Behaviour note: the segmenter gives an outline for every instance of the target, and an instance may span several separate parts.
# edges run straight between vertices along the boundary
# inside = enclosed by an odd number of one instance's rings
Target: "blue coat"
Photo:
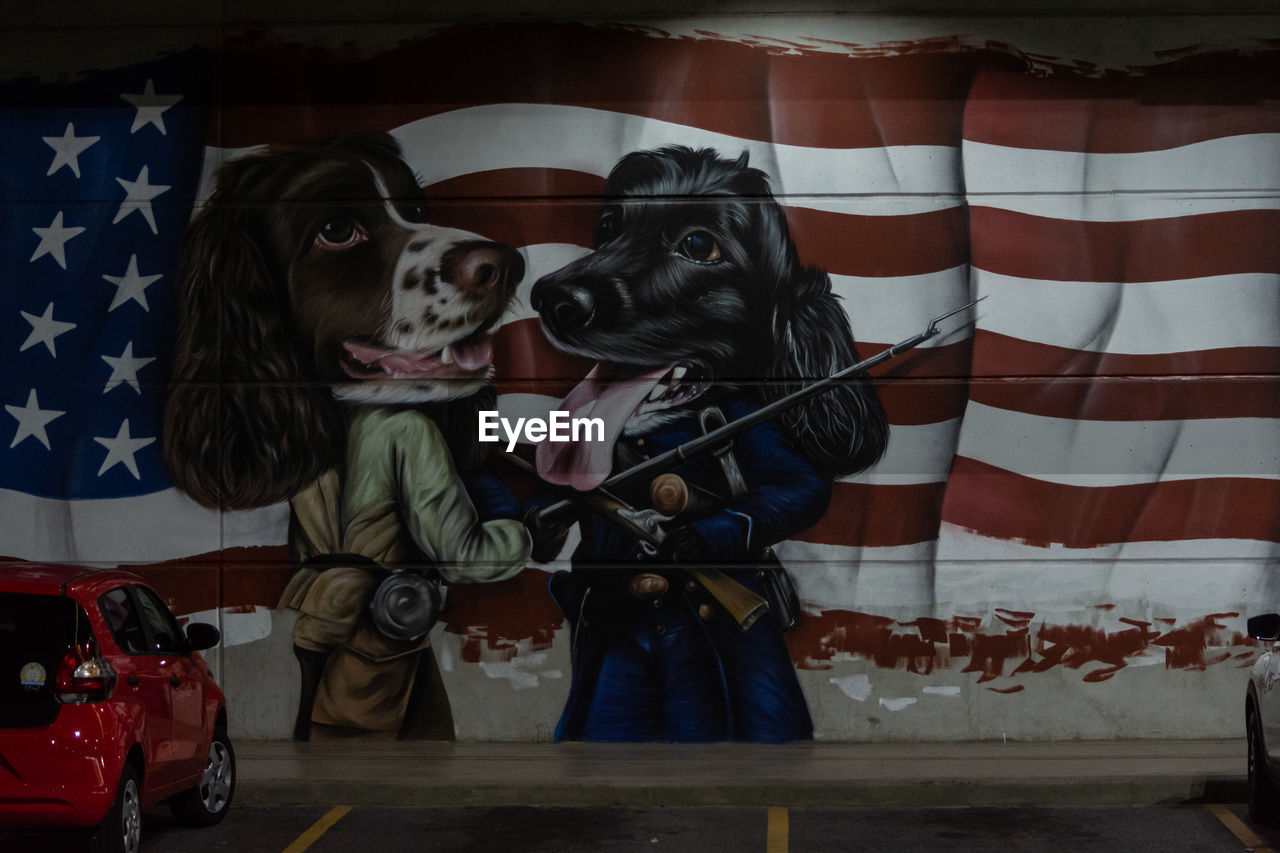
[[[582,540],[573,556],[574,570],[553,575],[550,590],[572,625],[573,671],[568,701],[556,732],[556,739],[697,741],[702,740],[787,741],[812,737],[812,722],[776,617],[768,613],[745,633],[719,608],[702,608],[710,619],[699,616],[700,605],[713,603],[701,586],[684,581],[672,566],[646,557],[637,542],[615,525],[589,516],[581,520]],[[705,544],[707,562],[739,564],[725,570],[750,590],[761,592],[758,574],[764,549],[815,524],[825,512],[832,494],[830,480],[817,473],[774,422],[767,422],[735,438],[734,453],[748,487],[746,495],[691,523]],[[623,437],[630,450],[641,458],[656,455],[702,434],[694,412],[640,437]],[[704,452],[674,470],[687,481],[723,495],[727,492],[722,470],[713,455]],[[668,574],[672,589],[656,602],[638,601],[625,591],[630,578],[642,570]],[[758,408],[756,402],[724,396],[712,400],[731,422]],[[638,492],[620,495],[633,506],[648,506],[647,483]]]

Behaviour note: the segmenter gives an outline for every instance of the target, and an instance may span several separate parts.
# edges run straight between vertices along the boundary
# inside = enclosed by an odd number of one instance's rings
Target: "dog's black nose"
[[[579,285],[567,282],[557,282],[544,279],[536,283],[531,293],[531,306],[540,313],[543,323],[552,334],[562,337],[585,331],[594,321],[597,311],[596,301],[589,290]]]

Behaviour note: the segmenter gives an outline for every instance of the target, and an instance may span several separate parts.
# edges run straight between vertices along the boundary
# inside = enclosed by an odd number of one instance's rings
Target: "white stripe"
[[[1170,194],[1158,206],[1174,201],[1190,206],[1191,213],[1226,209],[1213,193],[1228,198],[1243,193],[1275,195],[1280,189],[1280,133],[1259,133],[1220,138],[1159,151],[1106,154],[1027,149],[967,141],[962,146],[965,181],[970,204],[989,205],[988,195],[1023,197],[1019,208],[1039,215],[1072,218],[1130,220],[1149,218],[1157,207],[1142,198],[1146,194]],[[1072,201],[1064,196],[1110,194],[1112,201]],[[993,199],[993,206],[1001,206],[1002,199]],[[1136,203],[1128,204],[1132,193]]]
[[[25,560],[106,565],[155,562],[214,552],[229,547],[283,545],[287,539],[289,508],[286,503],[244,512],[219,512],[202,507],[174,488],[138,497],[66,501],[36,497],[9,490],[0,490],[0,504],[5,508],[0,523],[0,539],[7,554]]]
[[[945,521],[941,525],[937,554],[938,564],[958,569],[966,565],[990,564],[993,568],[1011,567],[1023,564],[1105,564],[1109,565],[1151,563],[1158,567],[1184,563],[1190,565],[1222,561],[1263,568],[1280,557],[1280,544],[1267,541],[1235,539],[1199,539],[1118,543],[1082,548],[1053,544],[1044,547],[989,537]]]
[[[929,213],[963,206],[965,202],[963,195],[956,193],[929,195],[861,195],[849,190],[850,194],[839,194],[824,196],[791,194],[779,199],[786,207],[802,208],[840,214],[868,216],[896,216]]]
[[[900,216],[934,212],[964,205],[965,200],[958,185],[946,190],[910,189],[900,194],[878,194],[870,188],[847,187],[843,189],[828,189],[818,194],[811,186],[808,193],[784,193],[778,180],[770,180],[775,194],[785,206],[835,213],[868,216]],[[555,157],[534,157],[535,151],[521,149],[520,157],[504,156],[495,165],[487,166],[470,161],[456,168],[446,168],[452,164],[438,163],[431,181],[422,176],[424,186],[463,175],[498,168],[537,167],[544,168],[567,168],[547,164],[544,160],[556,161]],[[216,171],[227,161],[261,150],[263,146],[221,149],[215,146],[207,146],[196,198],[196,210],[205,203],[215,187]],[[921,159],[928,160],[941,156],[918,150],[927,146],[900,146],[904,151],[884,160],[888,162],[905,159],[913,162],[903,164],[902,168],[915,168]],[[733,151],[735,156],[745,148],[762,151],[768,150],[768,143],[739,141],[721,149],[722,155]],[[604,177],[617,159],[629,151],[640,150],[645,146],[637,144],[621,150],[607,166],[597,166],[591,173]],[[949,152],[947,167],[958,169],[957,149],[931,146],[929,150]],[[829,151],[829,149],[806,149],[785,145],[789,159],[804,160],[803,156],[794,156],[793,151]],[[875,152],[883,149],[839,149],[853,157],[855,152]],[[758,164],[763,161],[763,154],[758,158],[753,157],[752,165],[761,168],[772,176],[770,170]],[[416,155],[415,159],[433,156],[428,153]],[[671,144],[666,140],[655,145]],[[864,165],[863,172],[873,167]],[[864,154],[861,159],[872,159]]]
[[[981,305],[979,328],[1023,340],[1073,349],[1122,354],[1150,354],[1247,346],[1280,347],[1280,274],[1238,274],[1158,282],[1117,283],[1111,282],[1068,282],[1018,278],[974,268],[977,293],[992,296]]]
[[[1272,191],[1225,191],[1145,193],[1102,191],[1092,193],[1059,193],[991,194],[971,193],[970,202],[975,206],[989,207],[1046,218],[1094,222],[1133,221],[1170,218],[1235,211],[1280,209],[1280,195]]]
[[[1278,544],[1235,540],[1193,540],[1177,542],[1130,543],[1087,549],[1031,546],[984,537],[945,523],[936,542],[890,548],[862,548],[787,541],[774,548],[791,574],[807,611],[842,609],[907,619],[930,615],[944,618],[954,615],[983,617],[992,628],[1002,625],[990,615],[995,608],[1034,612],[1033,624],[1065,620],[1078,624],[1115,624],[1107,630],[1130,628],[1115,620],[1120,616],[1151,620],[1155,618],[1199,618],[1211,613],[1241,612],[1239,631],[1245,615],[1275,608],[1258,600],[1280,554]],[[1115,604],[1116,611],[1107,612],[1092,605]]]
[[[807,609],[860,608],[877,608],[877,612],[899,607],[918,616],[927,611],[934,601],[933,556],[936,542],[928,542],[889,547],[861,547],[830,545],[791,540],[775,544],[774,551],[792,576],[801,599]]]
[[[959,417],[941,422],[922,425],[891,425],[887,450],[881,460],[869,470],[839,478],[839,482],[878,485],[906,485],[943,482],[947,480],[959,439],[962,421]]]
[[[768,173],[775,194],[788,196],[871,195],[921,195],[919,211],[952,207],[961,191],[958,148],[950,146],[890,146],[854,149],[803,147],[741,138],[632,114],[572,106],[529,104],[499,104],[466,108],[417,120],[390,131],[403,145],[407,162],[427,185],[466,174],[505,168],[536,167],[572,170],[605,176],[624,153],[674,144],[715,148],[724,156],[734,158],[748,150],[751,165]]]
[[[967,264],[924,275],[868,277],[831,274],[832,290],[843,302],[852,325],[855,340],[889,344],[898,342],[921,332],[932,318],[939,316],[969,301],[970,283],[970,269]],[[971,336],[971,328],[957,318],[947,324],[946,332],[921,344],[924,348],[944,346]]]
[[[1096,548],[1038,547],[992,539],[943,523],[938,542],[937,599],[957,610],[979,611],[991,607],[1036,611],[1039,618],[1052,610],[1085,609],[1094,604],[1116,604],[1133,616],[1136,605],[1147,604],[1153,617],[1199,617],[1219,611],[1262,612],[1274,606],[1261,601],[1280,552],[1276,543],[1235,540],[1186,540],[1175,542],[1124,543]]]
[[[1105,487],[1218,477],[1280,479],[1280,419],[1254,418],[1232,418],[1156,421],[1104,421],[1054,418],[1000,409],[969,401],[961,431],[958,455],[1037,480],[1071,486]]]

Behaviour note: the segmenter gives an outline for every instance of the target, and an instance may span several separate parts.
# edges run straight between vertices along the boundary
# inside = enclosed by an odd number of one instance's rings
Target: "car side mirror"
[[[1247,633],[1255,639],[1263,641],[1274,641],[1280,638],[1280,614],[1273,613],[1250,617],[1247,621]]]
[[[214,647],[220,642],[221,638],[219,630],[211,624],[197,622],[186,625],[186,636],[191,649],[195,651],[205,650]]]

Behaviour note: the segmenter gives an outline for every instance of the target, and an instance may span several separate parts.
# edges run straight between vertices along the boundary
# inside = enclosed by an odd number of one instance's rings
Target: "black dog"
[[[660,366],[672,365],[630,412],[613,410],[631,399],[593,409],[607,424],[638,434],[663,421],[672,408],[687,407],[713,384],[750,386],[764,404],[859,361],[848,319],[824,271],[800,263],[783,215],[772,196],[765,173],[748,167],[745,153],[735,161],[720,158],[714,150],[671,147],[627,155],[614,167],[605,188],[606,204],[596,229],[594,253],[539,280],[531,294],[549,340],[565,351],[602,360],[595,377],[601,383],[641,383]],[[815,468],[831,478],[864,469],[878,460],[888,441],[885,414],[868,382],[853,381],[791,409],[780,417],[785,429]],[[575,476],[566,469],[587,463],[585,458],[550,460],[551,451],[567,447],[546,445],[543,477],[588,487],[597,484],[606,465],[594,464],[590,476]]]
[[[595,252],[538,281],[531,295],[548,338],[561,350],[600,359],[598,364],[561,404],[575,416],[603,419],[605,441],[538,445],[538,469],[544,480],[584,490],[596,488],[614,469],[671,449],[701,433],[711,416],[735,419],[858,361],[849,323],[824,271],[801,265],[764,173],[709,150],[669,147],[624,156],[607,179],[605,204],[595,234]],[[768,548],[816,523],[827,509],[834,477],[866,468],[881,456],[889,436],[885,413],[865,376],[807,401],[734,439],[732,460],[703,453],[675,471],[703,501],[665,522],[665,538],[655,552],[606,521],[585,517],[573,572],[556,575],[552,592],[575,626],[573,682],[557,737],[608,740],[791,740],[812,737],[807,707],[781,635],[785,623],[775,611],[746,628],[710,585],[671,565],[709,561],[723,567],[736,583],[777,603],[784,576]],[[555,527],[536,513],[529,518],[540,555],[550,553]],[[637,505],[652,496],[628,493],[619,496]]]

